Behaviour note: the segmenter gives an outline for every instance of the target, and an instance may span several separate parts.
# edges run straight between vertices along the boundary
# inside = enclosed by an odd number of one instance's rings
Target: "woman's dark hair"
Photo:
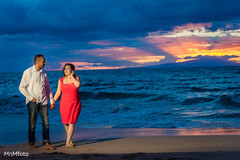
[[[67,65],[70,66],[71,70],[75,71],[75,66],[74,65],[70,63],[66,63],[63,68],[63,72],[64,76],[66,76],[64,72],[65,68]],[[75,77],[75,75],[76,77],[75,72],[73,76]]]

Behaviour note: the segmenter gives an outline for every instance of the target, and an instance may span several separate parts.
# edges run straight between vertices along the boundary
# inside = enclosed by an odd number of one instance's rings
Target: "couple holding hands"
[[[42,130],[43,144],[45,145],[45,149],[49,150],[53,150],[57,149],[50,145],[49,134],[48,104],[48,98],[50,101],[50,109],[55,109],[55,103],[61,95],[60,107],[60,111],[62,122],[64,125],[67,136],[65,147],[68,148],[76,148],[72,141],[72,137],[75,129],[75,124],[79,116],[81,109],[81,104],[79,92],[78,90],[81,84],[79,77],[74,74],[75,66],[70,63],[65,64],[63,70],[64,76],[59,79],[58,84],[57,90],[54,96],[51,91],[47,75],[43,69],[46,63],[43,55],[39,54],[34,57],[34,62],[35,64],[31,67],[24,71],[20,84],[19,89],[22,94],[26,97],[26,103],[28,108],[29,118],[28,141],[31,149],[36,148],[35,143],[35,129],[38,113],[40,114],[42,122]]]

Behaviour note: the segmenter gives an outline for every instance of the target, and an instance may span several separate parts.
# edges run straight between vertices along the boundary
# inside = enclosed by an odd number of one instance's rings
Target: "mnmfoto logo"
[[[14,156],[25,157],[29,156],[29,153],[28,152],[14,151],[9,152],[11,151],[4,151],[4,156]]]

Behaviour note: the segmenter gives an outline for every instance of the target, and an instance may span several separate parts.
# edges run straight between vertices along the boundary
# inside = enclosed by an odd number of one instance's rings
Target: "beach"
[[[44,147],[41,143],[37,143],[37,148],[31,150],[27,144],[14,144],[1,146],[1,155],[2,159],[11,159],[11,160],[19,158],[18,156],[4,156],[4,152],[20,151],[21,152],[29,153],[29,156],[23,157],[21,158],[28,159],[50,159],[54,160],[59,159],[96,159],[100,160],[107,159],[147,159],[162,160],[160,159],[169,160],[177,159],[186,160],[239,160],[240,152],[240,136],[229,135],[231,136],[221,135],[223,136],[160,136],[140,137],[101,139],[75,140],[76,148],[64,148],[64,141],[53,142],[52,145],[58,149],[53,151],[45,150],[44,151]]]
[[[37,144],[36,142],[37,148],[32,150],[27,143],[27,115],[1,114],[0,118],[2,127],[1,132],[0,147],[1,159],[10,159],[10,160],[22,158],[23,159],[50,159],[54,160],[61,159],[94,159],[98,160],[113,159],[140,159],[171,160],[175,159],[188,160],[238,160],[240,156],[240,129],[225,129],[221,128],[211,129],[198,128],[192,129],[142,128],[77,128],[73,138],[76,148],[73,149],[64,147],[66,135],[63,126],[50,126],[50,130],[51,144],[58,149],[53,151],[43,149],[44,147],[41,142],[41,125],[37,124],[36,136]],[[13,152],[21,154],[27,153],[29,156],[8,156],[7,153],[13,153]],[[8,119],[7,121],[3,119]]]

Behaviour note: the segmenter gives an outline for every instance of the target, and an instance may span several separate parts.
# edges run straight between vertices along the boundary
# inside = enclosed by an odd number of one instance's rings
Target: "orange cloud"
[[[95,56],[104,57],[108,57],[112,59],[119,60],[124,60],[133,62],[141,64],[156,62],[158,62],[166,57],[164,56],[159,56],[146,51],[145,51],[131,47],[127,47],[123,46],[125,47],[108,47],[103,49],[99,48],[90,50],[74,50],[73,53],[78,54],[82,53],[91,54]]]
[[[97,63],[81,62],[60,62],[61,66],[61,68],[63,68],[66,63],[70,63],[74,65],[76,70],[96,70],[111,69],[119,69],[128,67],[130,66],[118,66],[114,67],[110,66],[102,66],[102,63]],[[62,69],[57,69],[57,70],[61,70]]]
[[[160,49],[178,58],[177,62],[182,62],[192,60],[196,59],[183,59],[186,57],[197,57],[198,55],[207,56],[231,56],[235,55],[236,56],[240,56],[240,29],[232,30],[226,30],[228,31],[221,30],[211,31],[206,28],[211,26],[211,24],[189,24],[182,26],[176,27],[173,31],[161,34],[159,31],[159,34],[155,32],[150,34],[145,38],[146,42],[150,43],[154,43]],[[228,59],[240,63],[240,58],[239,57],[235,58]]]

